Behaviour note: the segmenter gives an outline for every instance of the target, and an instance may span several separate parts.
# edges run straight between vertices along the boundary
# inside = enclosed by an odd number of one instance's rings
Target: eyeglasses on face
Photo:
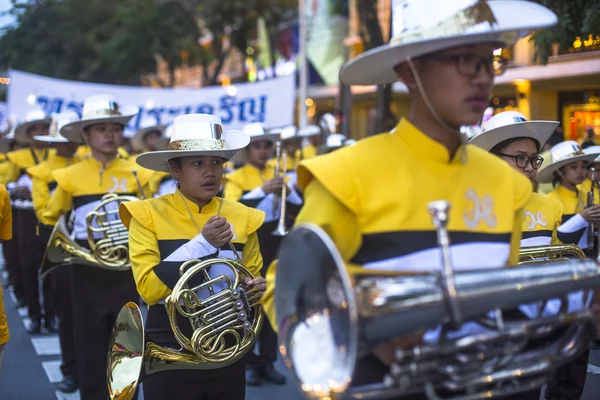
[[[508,62],[506,58],[498,56],[481,57],[473,54],[465,53],[448,55],[440,54],[432,54],[424,56],[423,58],[436,60],[444,62],[453,62],[455,65],[459,74],[466,77],[474,77],[479,73],[482,67],[489,75],[496,76],[502,75],[505,72]]]
[[[530,163],[532,168],[536,170],[540,168],[544,160],[541,156],[537,155],[530,157],[524,154],[517,155],[513,155],[502,153],[495,153],[499,156],[504,157],[511,158],[515,159],[516,163],[519,168],[526,168]]]

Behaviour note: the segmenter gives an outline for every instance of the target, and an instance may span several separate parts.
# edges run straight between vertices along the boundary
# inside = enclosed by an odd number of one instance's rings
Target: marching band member
[[[298,136],[304,140],[308,140],[308,144],[300,149],[300,160],[306,160],[314,157],[317,155],[317,151],[318,141],[321,134],[321,127],[314,125],[309,125],[304,128],[298,129]]]
[[[49,155],[47,160],[33,167],[27,168],[27,173],[32,179],[32,197],[35,214],[39,221],[43,221],[43,214],[48,203],[49,199],[57,184],[52,174],[55,170],[67,167],[81,160],[75,155],[78,145],[70,142],[60,134],[60,130],[64,125],[77,120],[78,116],[73,110],[53,115],[49,135],[33,137],[37,140],[54,145],[56,152]],[[66,393],[71,393],[77,390],[75,349],[72,314],[72,307],[70,281],[70,267],[62,267],[55,270],[45,278],[44,284],[50,284],[55,307],[58,318],[58,329],[61,351],[61,371],[64,377],[58,385],[59,390]],[[41,264],[51,231],[40,224],[36,247],[29,250],[37,253],[38,261],[38,269]],[[37,273],[34,278],[37,280]]]
[[[558,230],[558,237],[562,242],[575,244],[585,250],[588,248],[587,237],[587,229],[590,221],[600,219],[600,205],[586,208],[585,194],[581,191],[580,186],[586,178],[586,165],[597,157],[599,153],[586,154],[582,152],[576,141],[565,141],[552,147],[550,151],[550,162],[539,170],[536,180],[541,183],[554,183],[555,189],[546,196],[561,203],[564,211],[561,225]]]
[[[147,339],[164,346],[175,348],[180,346],[173,334],[163,302],[179,279],[179,268],[182,263],[194,259],[222,257],[234,258],[233,252],[227,244],[232,241],[233,247],[241,253],[242,263],[258,277],[262,264],[257,232],[264,219],[264,213],[236,202],[216,197],[223,174],[225,161],[229,160],[250,141],[242,131],[223,131],[219,117],[202,114],[177,116],[168,150],[145,153],[138,157],[137,163],[152,170],[172,173],[177,185],[176,193],[144,201],[123,203],[120,208],[121,218],[130,231],[130,253],[133,274],[140,294],[149,305],[146,327]],[[143,383],[145,400],[160,400],[171,397],[179,399],[201,399],[243,400],[245,396],[244,358],[228,366],[213,370],[179,370],[163,372],[148,376]],[[251,279],[247,277],[246,283],[264,290],[264,278]],[[180,326],[190,327],[186,319]]]
[[[63,125],[60,133],[71,142],[79,144],[88,143],[91,155],[83,161],[52,172],[57,185],[42,216],[42,222],[47,225],[54,225],[60,216],[70,211],[73,222],[73,235],[79,245],[88,248],[86,215],[100,203],[103,196],[110,193],[150,195],[148,183],[152,173],[136,166],[135,162],[119,157],[118,147],[121,142],[124,128],[128,122],[138,111],[137,107],[120,105],[110,95],[95,95],[87,98],[84,102],[82,120]],[[129,271],[114,271],[73,263],[70,273],[77,372],[77,380],[82,400],[95,399],[105,400],[108,395],[106,376],[106,351],[114,321],[124,303],[139,300],[134,281]],[[132,171],[137,170],[138,179]]]
[[[543,160],[539,155],[540,150],[551,136],[559,122],[549,121],[528,121],[523,114],[515,111],[508,111],[497,114],[488,121],[484,132],[471,139],[470,143],[503,159],[512,167],[526,177],[533,183]],[[534,192],[525,206],[522,227],[522,234],[521,247],[558,244],[557,229],[561,225],[563,211],[561,203],[547,197]]]
[[[144,148],[140,154],[145,152],[158,150],[157,145],[161,138],[166,127],[165,125],[161,125],[156,123],[156,118],[149,116],[145,116],[141,121],[140,125],[140,129],[136,132],[134,140],[140,142]],[[139,154],[135,155],[138,156]]]
[[[600,199],[598,183],[600,180],[600,156],[597,156],[592,162],[588,164],[587,169],[586,178],[581,185],[581,190],[583,194],[587,196],[587,194],[591,189],[593,179],[595,181],[594,196],[594,204],[600,204]],[[586,154],[600,154],[600,146],[591,146],[582,150]]]
[[[524,206],[532,195],[531,183],[505,162],[473,146],[465,145],[459,127],[475,125],[481,118],[491,96],[494,76],[503,72],[505,61],[494,57],[493,50],[536,28],[556,24],[557,17],[543,6],[524,1],[474,1],[450,3],[440,0],[426,2],[414,1],[404,2],[394,1],[394,28],[390,44],[372,49],[349,61],[342,69],[340,77],[345,84],[387,84],[400,80],[409,88],[411,103],[408,117],[401,120],[393,131],[364,139],[355,144],[301,163],[298,172],[299,183],[304,190],[305,204],[296,221],[316,224],[328,233],[346,262],[372,269],[421,272],[440,269],[440,256],[435,230],[427,210],[427,203],[444,199],[451,203],[448,227],[454,270],[497,268],[517,263]],[[381,382],[395,353],[395,344],[384,345],[359,360],[354,371],[352,385]],[[277,264],[273,263],[267,275],[267,289],[263,301],[270,320],[275,324],[274,288]],[[476,325],[466,323],[458,333],[466,333]],[[429,340],[439,340],[439,335],[429,335]],[[531,392],[520,398],[531,399]]]
[[[245,126],[244,131],[250,138],[250,143],[246,149],[248,163],[244,166],[227,175],[226,180],[224,197],[229,200],[239,201],[243,204],[265,212],[265,222],[258,231],[258,237],[265,268],[261,272],[262,277],[266,272],[266,268],[275,258],[282,238],[271,234],[277,227],[280,214],[281,204],[274,204],[276,194],[281,193],[284,180],[281,176],[275,176],[275,167],[267,162],[271,156],[274,142],[279,139],[279,134],[267,133],[261,123],[253,123]],[[277,336],[268,324],[263,324],[258,343],[258,357],[251,353],[248,357],[248,370],[246,380],[248,385],[255,386],[260,385],[263,378],[280,385],[285,384],[285,377],[275,369],[273,365],[277,358]],[[293,206],[300,206],[302,202],[301,198],[295,191],[288,187],[287,203]],[[285,178],[285,184],[289,184],[289,178]]]
[[[31,146],[6,154],[11,164],[4,178],[6,182],[17,182],[14,189],[13,212],[14,222],[16,227],[13,238],[17,245],[17,253],[18,257],[15,268],[20,268],[22,276],[26,304],[31,322],[27,330],[31,334],[40,333],[43,316],[45,328],[50,332],[57,332],[53,299],[48,281],[43,284],[44,316],[40,305],[38,271],[40,260],[38,253],[33,251],[38,243],[36,234],[38,221],[35,215],[31,199],[32,183],[31,177],[26,173],[26,169],[39,164],[47,160],[49,156],[54,154],[54,150],[49,149],[46,143],[33,138],[47,135],[50,122],[42,109],[34,109],[27,114],[25,122],[17,125],[14,136],[16,141]],[[9,255],[8,263],[13,263],[10,246],[7,246]]]
[[[4,243],[4,242],[12,239],[12,213],[10,199],[5,186],[0,183],[0,243]],[[0,377],[2,372],[3,360],[7,342],[9,341],[10,337],[6,314],[4,307],[1,277],[0,278]]]

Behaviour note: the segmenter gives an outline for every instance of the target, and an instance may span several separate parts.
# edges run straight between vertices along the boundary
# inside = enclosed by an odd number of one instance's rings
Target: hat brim
[[[257,136],[251,136],[250,138],[250,142],[248,143],[252,143],[260,141],[267,141],[275,143],[276,142],[280,140],[280,136],[279,134],[275,134],[267,133],[269,134],[264,134]]]
[[[249,137],[241,131],[233,130],[223,132],[222,137],[226,144],[226,150],[174,150],[154,151],[143,153],[136,158],[136,163],[147,169],[164,172],[170,172],[169,161],[176,158],[190,156],[210,156],[223,158],[230,161],[236,154],[250,143]]]
[[[45,119],[40,119],[27,122],[21,124],[16,127],[14,135],[14,139],[19,142],[25,144],[29,144],[34,140],[27,136],[27,130],[32,126],[38,123],[42,123],[47,124],[49,127],[52,121],[51,118],[43,118]]]
[[[48,135],[44,136],[34,136],[33,139],[37,141],[51,143],[67,143],[70,141],[69,140],[63,137],[57,138],[59,137],[55,137]]]
[[[143,128],[138,130],[135,135],[136,138],[140,138],[140,140],[143,140],[144,136],[149,133],[153,131],[159,132],[162,136],[162,132],[166,129],[166,125],[155,125],[149,127]]]
[[[14,140],[14,138],[10,137],[12,138],[2,137],[4,138],[0,138],[0,153],[5,153],[9,152],[12,144]]]
[[[81,134],[84,129],[90,126],[105,123],[114,123],[126,126],[129,122],[139,111],[138,107],[126,105],[119,107],[123,115],[107,116],[76,121],[65,125],[60,129],[60,134],[70,142],[81,144],[86,144]]]
[[[551,183],[552,181],[554,172],[566,165],[575,162],[579,161],[590,162],[594,160],[599,154],[581,154],[561,160],[549,164],[539,170],[536,177],[536,181],[540,183]]]
[[[498,23],[490,30],[446,37],[421,40],[408,43],[402,43],[380,46],[366,52],[347,62],[340,72],[340,78],[343,83],[351,85],[375,85],[392,83],[399,80],[394,67],[410,58],[413,59],[428,54],[455,47],[483,43],[500,43],[504,47],[527,35],[535,29],[552,26],[558,22],[555,14],[545,7],[532,2],[517,0],[506,0],[504,1],[491,1],[487,2]]]
[[[539,143],[540,150],[544,146],[560,123],[556,121],[527,121],[503,126],[493,129],[488,130],[472,138],[469,143],[481,148],[489,152],[497,145],[507,140],[521,138],[529,138],[534,140]]]

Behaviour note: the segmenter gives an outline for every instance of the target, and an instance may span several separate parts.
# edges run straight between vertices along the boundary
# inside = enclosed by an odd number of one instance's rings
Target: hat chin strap
[[[467,139],[466,134],[461,133],[460,131],[452,127],[441,118],[431,103],[425,90],[417,70],[413,62],[411,57],[407,57],[407,62],[415,79],[419,92],[420,92],[425,103],[430,112],[433,116],[437,123],[443,128],[459,137],[460,143],[461,152],[460,157],[463,164],[467,162],[467,158],[466,147]]]

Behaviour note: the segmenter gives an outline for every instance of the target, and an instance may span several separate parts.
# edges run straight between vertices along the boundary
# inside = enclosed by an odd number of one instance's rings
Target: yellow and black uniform
[[[316,146],[312,144],[308,144],[310,145],[305,146],[301,149],[302,153],[302,159],[304,160],[308,160],[315,157],[317,154],[318,150]]]
[[[123,203],[120,208],[121,219],[130,231],[129,243],[133,274],[139,294],[150,305],[146,321],[146,340],[173,348],[180,347],[171,330],[168,317],[163,303],[179,279],[179,268],[182,263],[192,259],[211,258],[234,258],[234,254],[228,245],[218,249],[210,245],[199,230],[213,217],[219,214],[233,225],[233,246],[241,255],[243,264],[258,276],[263,264],[256,232],[264,221],[264,213],[235,202],[215,197],[201,209],[194,203],[186,199],[178,189],[174,194],[137,202]],[[245,399],[245,363],[243,359],[231,365],[216,370],[176,371],[164,372],[148,376],[144,381],[144,398],[150,400],[174,397],[178,399],[200,398],[205,399]],[[179,325],[187,336],[191,336],[189,321],[178,315]]]
[[[557,228],[562,224],[563,209],[562,204],[555,200],[534,192],[524,207],[524,212],[522,228],[522,232],[521,247],[559,244],[557,233]]]
[[[554,190],[545,196],[561,203],[563,210],[562,222],[558,229],[558,239],[563,243],[572,244],[576,244],[584,250],[588,248],[587,231],[589,224],[579,213],[585,208],[585,202],[584,195],[579,186],[575,192],[559,184]]]
[[[91,150],[89,146],[85,145],[82,145],[77,148],[76,156],[82,159],[86,157],[91,155]],[[125,148],[119,146],[118,150],[119,156],[124,159],[128,159],[131,158],[135,160],[136,157],[130,157],[130,155]]]
[[[15,295],[23,299],[28,308],[29,317],[33,322],[32,327],[41,323],[42,313],[39,301],[39,290],[38,271],[41,257],[38,252],[31,249],[37,249],[37,225],[38,221],[34,212],[31,194],[32,190],[32,181],[26,170],[45,161],[55,153],[55,149],[48,149],[24,148],[7,153],[9,165],[4,178],[4,182],[27,189],[18,192],[16,196],[12,196],[13,216],[13,239],[4,245],[5,253],[13,284],[22,287],[22,294],[17,295],[21,290],[15,286]],[[44,289],[44,313],[46,317],[47,325],[54,325],[55,312],[49,285],[45,284]]]
[[[9,241],[12,237],[12,211],[9,196],[5,186],[0,183],[0,241]],[[10,338],[10,335],[3,300],[2,286],[3,287],[1,276],[0,278],[0,373],[1,375],[4,354],[6,345]]]
[[[323,228],[333,240],[345,261],[378,270],[426,271],[441,269],[436,232],[427,209],[427,203],[438,200],[448,200],[451,204],[448,227],[451,243],[454,270],[497,268],[518,262],[519,247],[524,206],[533,192],[530,182],[502,160],[472,145],[459,148],[453,158],[444,146],[428,137],[404,118],[392,133],[385,133],[361,141],[352,146],[303,162],[298,169],[299,184],[304,190],[305,203],[296,222],[311,222]],[[379,381],[389,369],[373,356],[367,356],[357,364],[355,385]],[[274,298],[277,263],[272,263],[267,276],[267,291],[262,299],[271,323],[276,324]]]
[[[78,374],[77,378],[82,400],[97,399],[105,400],[108,395],[106,376],[106,352],[113,324],[123,304],[129,301],[138,302],[139,297],[130,271],[117,272],[88,266],[73,264],[70,273],[77,368]],[[138,177],[145,193],[149,193],[148,185],[152,172],[138,167],[133,161],[116,158],[105,166],[92,157],[65,168],[56,170],[52,174],[57,183],[55,191],[51,197],[40,221],[47,225],[54,225],[60,216],[70,211],[74,238],[81,246],[88,247],[86,217],[100,202],[103,195],[110,193],[135,195],[139,193],[139,188],[132,169],[138,170]]]
[[[54,270],[43,281],[44,286],[50,284],[50,290],[44,290],[45,298],[50,296],[46,293],[50,292],[59,322],[58,329],[61,351],[61,371],[64,377],[76,377],[76,371],[75,348],[73,330],[72,307],[70,281],[70,267],[65,266]],[[57,185],[52,173],[55,170],[67,167],[81,160],[76,155],[67,158],[52,152],[46,161],[27,169],[27,173],[32,179],[32,197],[34,210],[38,220],[42,220],[42,216],[50,198]],[[37,250],[40,260],[40,265],[52,230],[41,224],[38,231]],[[33,278],[37,280],[37,275]]]

